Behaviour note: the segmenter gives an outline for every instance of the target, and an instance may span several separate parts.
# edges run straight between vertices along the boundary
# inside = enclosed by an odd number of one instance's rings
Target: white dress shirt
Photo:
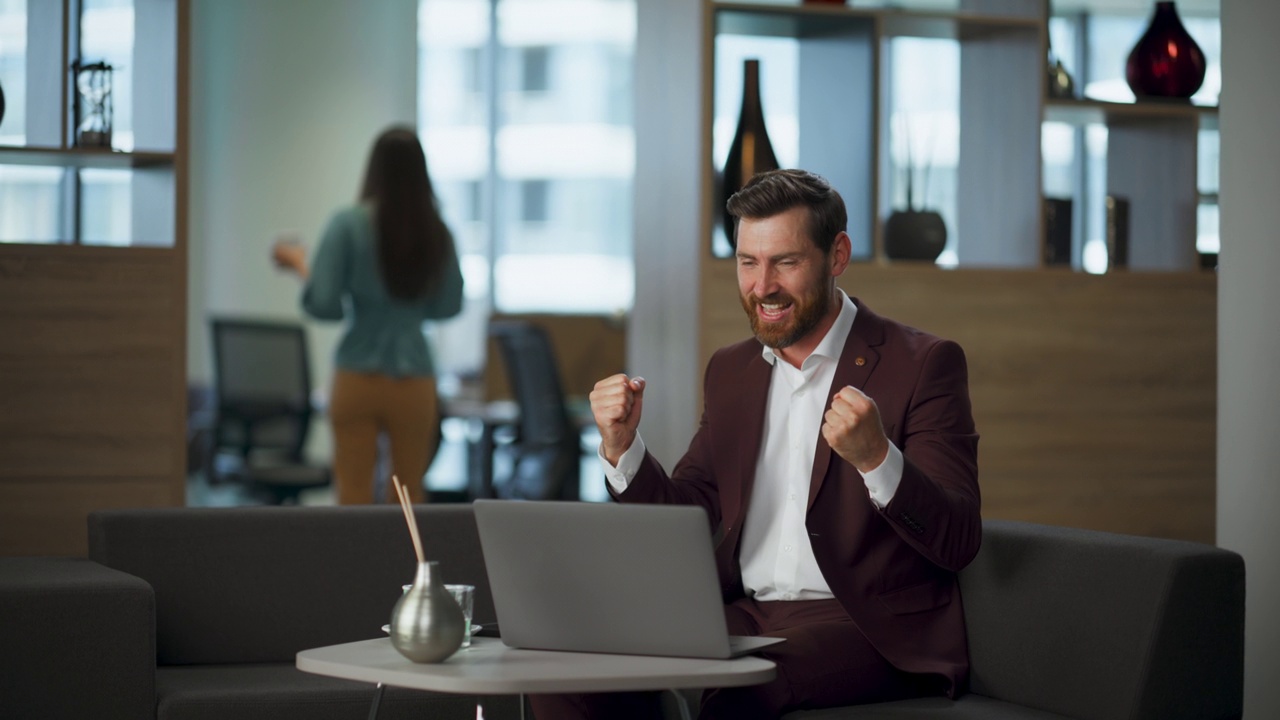
[[[743,527],[739,559],[746,594],[760,601],[826,599],[833,595],[815,560],[805,525],[809,488],[815,452],[837,364],[858,309],[841,290],[842,306],[836,321],[799,369],[782,360],[769,347],[762,347],[763,358],[773,366],[766,411],[763,439],[756,465],[755,480]],[[876,469],[862,473],[871,501],[881,508],[888,504],[900,482],[904,465],[901,452],[891,441],[887,457]],[[615,468],[599,453],[607,480],[616,492],[623,492],[638,471],[645,452],[639,433]]]

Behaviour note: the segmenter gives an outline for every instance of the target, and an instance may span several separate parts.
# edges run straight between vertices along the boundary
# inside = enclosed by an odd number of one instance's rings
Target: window
[[[520,217],[523,222],[546,222],[549,218],[549,182],[545,180],[528,180],[521,183],[521,204]]]
[[[442,372],[467,373],[483,364],[484,320],[492,312],[617,313],[631,309],[634,288],[631,239],[634,156],[630,70],[635,34],[635,0],[569,0],[552,4],[537,0],[419,0],[419,129],[443,213],[458,243],[466,279],[466,304],[462,318],[436,327]]]
[[[522,59],[520,90],[527,92],[544,92],[550,90],[550,49],[546,47],[528,47],[519,52]]]

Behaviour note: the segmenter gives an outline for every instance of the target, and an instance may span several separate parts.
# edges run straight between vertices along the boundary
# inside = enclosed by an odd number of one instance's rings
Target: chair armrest
[[[0,558],[0,668],[0,703],[6,717],[44,717],[132,719],[155,717],[155,601],[151,586],[141,579],[83,558]]]

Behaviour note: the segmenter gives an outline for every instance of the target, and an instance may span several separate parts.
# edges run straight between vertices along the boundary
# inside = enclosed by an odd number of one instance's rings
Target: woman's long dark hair
[[[360,199],[370,204],[372,208],[381,273],[389,293],[394,299],[411,300],[423,297],[434,287],[444,263],[454,251],[452,237],[439,213],[436,200],[427,171],[425,157],[416,133],[412,129],[397,126],[387,129],[377,139],[370,153]]]

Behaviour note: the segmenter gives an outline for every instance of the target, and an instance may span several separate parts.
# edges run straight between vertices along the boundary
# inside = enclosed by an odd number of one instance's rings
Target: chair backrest
[[[217,411],[214,440],[216,447],[238,447],[245,455],[256,449],[284,450],[297,458],[304,446],[312,412],[310,371],[305,330],[301,324],[242,319],[215,318],[211,320]]]
[[[497,341],[513,392],[520,410],[520,442],[527,447],[540,446],[545,447],[572,444],[576,447],[577,438],[566,407],[563,388],[553,347],[545,330],[537,325],[524,321],[505,320],[490,322],[490,333]]]
[[[1239,554],[1203,544],[1009,521],[985,520],[982,548],[974,561],[959,574],[969,640],[972,692],[1070,717],[1098,720],[1174,720],[1239,718],[1242,709],[1245,567]]]

